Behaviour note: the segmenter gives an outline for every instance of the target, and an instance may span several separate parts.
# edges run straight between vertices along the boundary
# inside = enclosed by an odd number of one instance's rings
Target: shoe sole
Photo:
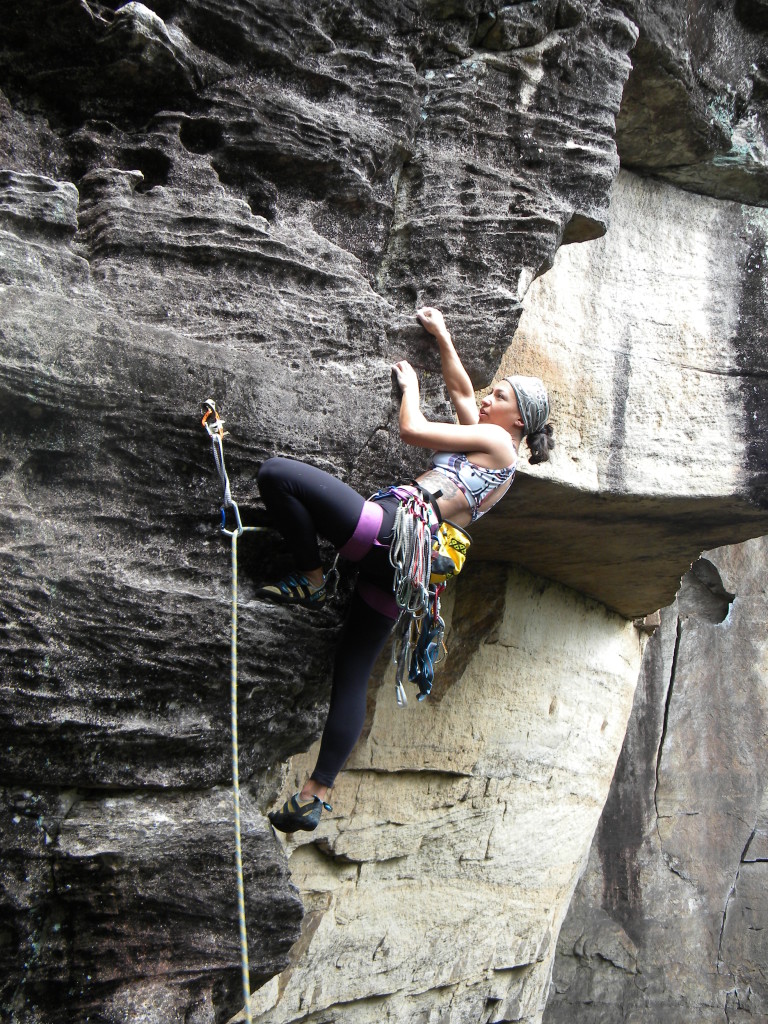
[[[269,819],[273,827],[287,834],[292,834],[298,831],[314,831],[317,827],[317,823],[311,824],[297,823],[291,822],[289,828],[289,823],[278,824],[270,814]]]
[[[313,601],[295,600],[275,593],[258,590],[255,595],[256,598],[266,600],[272,603],[288,606],[303,607],[312,610],[322,609],[326,604],[325,600],[311,602]]]

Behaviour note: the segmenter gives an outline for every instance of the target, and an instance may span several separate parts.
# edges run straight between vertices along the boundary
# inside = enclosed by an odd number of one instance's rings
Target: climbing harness
[[[245,1017],[246,1024],[252,1024],[252,1016],[250,1008],[250,986],[243,871],[241,834],[238,738],[237,679],[237,619],[238,585],[237,540],[242,533],[261,531],[264,527],[247,527],[242,525],[239,509],[231,494],[230,484],[224,464],[223,439],[226,435],[224,421],[220,418],[213,400],[209,399],[203,403],[202,424],[211,439],[214,459],[224,492],[221,510],[221,532],[231,538],[231,567],[232,571],[231,596],[231,735],[235,844],[242,979]],[[232,509],[235,524],[233,529],[227,529],[227,510]]]

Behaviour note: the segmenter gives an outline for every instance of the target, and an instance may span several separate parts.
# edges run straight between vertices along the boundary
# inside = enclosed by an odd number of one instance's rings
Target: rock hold
[[[64,237],[73,235],[77,229],[77,213],[79,198],[77,188],[69,182],[59,182],[40,175],[0,169],[0,223],[22,232],[29,230],[52,239],[58,235]]]

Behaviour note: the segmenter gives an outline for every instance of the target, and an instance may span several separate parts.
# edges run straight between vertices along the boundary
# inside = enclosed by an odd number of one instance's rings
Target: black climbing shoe
[[[273,826],[280,831],[287,833],[293,833],[297,831],[312,831],[318,827],[323,808],[331,812],[333,807],[316,797],[311,801],[302,804],[298,792],[284,803],[279,811],[271,812],[268,816]]]
[[[327,596],[325,583],[318,587],[314,587],[304,575],[299,573],[292,573],[276,583],[264,585],[256,591],[256,597],[266,599],[276,603],[296,605],[312,608],[320,608],[325,604]]]

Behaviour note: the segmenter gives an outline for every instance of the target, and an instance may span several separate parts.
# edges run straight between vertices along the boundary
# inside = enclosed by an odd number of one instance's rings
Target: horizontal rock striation
[[[401,870],[403,902],[392,919],[410,951],[442,904],[461,903],[469,937],[453,961],[455,920],[446,909],[434,936],[447,1021],[537,1019],[560,920],[608,788],[636,675],[639,643],[623,617],[659,607],[700,548],[764,530],[764,375],[758,343],[765,313],[763,212],[737,204],[694,207],[705,226],[684,236],[690,253],[704,237],[730,237],[720,264],[695,262],[680,285],[709,310],[689,346],[686,321],[651,332],[650,351],[673,353],[658,393],[669,400],[684,378],[686,460],[658,439],[669,426],[661,400],[648,414],[627,383],[641,336],[603,289],[601,300],[635,347],[614,329],[586,335],[587,306],[572,311],[569,286],[546,298],[565,242],[586,242],[576,273],[594,282],[617,260],[617,299],[633,292],[632,261],[654,249],[654,238],[633,239],[632,218],[656,222],[655,193],[625,183],[610,199],[618,168],[615,121],[633,115],[624,93],[637,38],[644,46],[667,9],[589,0],[484,6],[472,0],[400,4],[194,0],[139,3],[8,1],[0,9],[0,396],[4,405],[0,526],[0,730],[3,736],[2,1008],[13,1024],[82,1021],[213,1024],[241,1005],[228,809],[229,549],[218,533],[218,483],[197,408],[212,396],[228,422],[227,460],[246,523],[261,523],[255,480],[259,462],[277,452],[313,461],[365,491],[413,475],[420,458],[398,442],[390,362],[407,356],[419,370],[428,415],[450,415],[433,348],[412,315],[418,302],[442,304],[478,389],[490,382],[505,358],[546,377],[556,402],[557,461],[517,481],[519,504],[477,531],[475,552],[502,577],[489,603],[470,580],[457,589],[456,649],[430,720],[441,736],[429,749],[417,720],[374,716],[322,848],[287,857],[262,817],[289,775],[284,762],[316,740],[326,705],[328,668],[344,602],[310,619],[254,601],[254,584],[289,567],[288,551],[273,531],[240,542],[240,721],[252,983],[273,979],[256,998],[288,1019],[354,1000],[359,977],[342,959],[329,991],[311,993],[296,965],[314,933],[323,952],[342,941],[333,924],[363,913],[349,890],[333,905],[336,865],[359,865],[364,900]],[[407,874],[431,871],[420,850],[446,844],[456,805],[474,801],[465,873],[459,845],[445,847],[446,885],[419,919],[407,920],[418,887]],[[429,975],[399,963],[368,988],[360,1012],[403,1005],[415,1021],[435,995]],[[384,781],[405,765],[413,803],[385,827],[349,812],[356,771],[378,801]],[[476,708],[460,683],[477,659],[496,687],[490,707],[512,729],[516,699],[542,733],[471,731]],[[500,915],[524,906],[526,925],[503,936],[489,961],[475,898],[513,869],[526,884],[506,887]],[[568,671],[586,681],[584,705],[557,719],[558,700],[536,689],[569,650]],[[540,586],[554,602],[549,629],[496,644]],[[573,809],[568,842],[537,880],[542,847],[555,848],[556,827],[536,821],[532,798]],[[364,914],[353,947],[383,958],[388,941]],[[731,39],[753,46],[760,13],[744,0]],[[568,789],[577,758],[568,732],[594,748],[581,791]],[[571,647],[577,631],[598,632],[611,685],[586,649]],[[717,432],[705,418],[707,400],[728,423],[722,458],[706,458]],[[534,843],[517,845],[515,808],[529,808]],[[514,688],[516,648],[530,651],[525,697]],[[686,263],[666,240],[655,273]],[[326,865],[316,891],[301,858]],[[665,197],[663,213],[679,229],[686,217]],[[613,203],[618,249],[603,240]],[[686,376],[697,358],[696,382],[713,384],[699,395]],[[532,583],[513,563],[556,582]],[[438,825],[422,830],[420,800]],[[713,324],[728,343],[715,359]],[[621,614],[562,590],[565,583]],[[623,542],[613,540],[617,520],[629,523]],[[510,351],[525,299],[529,311]],[[563,333],[578,341],[566,355]]]
[[[220,1019],[222,1007],[241,1002],[240,979],[231,966],[239,960],[236,895],[233,884],[231,798],[227,789],[146,791],[112,795],[39,787],[4,789],[2,890],[3,894],[2,1006],[4,1020],[65,1022],[98,1018],[179,1021]],[[275,857],[271,828],[252,804],[243,807],[246,910],[250,922],[266,922],[251,932],[258,942],[253,983],[266,980],[283,966],[288,946],[303,912],[298,896],[290,894],[286,869]]]

